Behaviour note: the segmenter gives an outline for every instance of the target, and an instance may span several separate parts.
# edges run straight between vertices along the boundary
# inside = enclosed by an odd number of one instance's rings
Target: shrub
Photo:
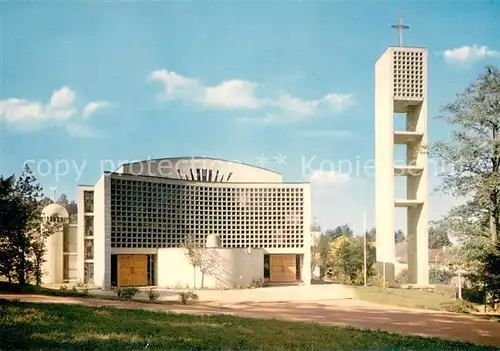
[[[477,288],[463,288],[462,291],[462,295],[463,299],[468,301],[472,303],[481,304],[483,304],[485,300],[485,294],[484,290]]]
[[[254,278],[252,281],[251,285],[250,283],[250,288],[260,288],[266,286],[265,280],[262,278]]]
[[[407,284],[409,279],[408,272],[408,271],[409,270],[405,269],[398,274],[396,278],[396,282],[400,284]]]
[[[449,285],[453,277],[453,273],[449,272],[451,271],[441,269],[431,268],[429,271],[429,282],[432,284],[440,284]]]
[[[59,290],[62,291],[67,291],[68,290],[66,285],[62,285]]]
[[[190,303],[194,304],[198,301],[199,297],[195,292],[180,292],[179,295],[179,299],[181,300],[182,304],[186,304]]]
[[[115,290],[118,298],[130,299],[134,297],[139,291],[139,289],[135,287],[125,287],[123,288],[118,288]]]
[[[155,291],[151,288],[148,292],[148,297],[150,301],[154,301],[158,300],[159,296],[160,296],[159,292]]]
[[[445,310],[449,312],[460,313],[468,313],[475,310],[474,305],[467,301],[463,300],[456,300],[456,301],[449,303],[445,303],[441,305],[441,306],[445,308]]]

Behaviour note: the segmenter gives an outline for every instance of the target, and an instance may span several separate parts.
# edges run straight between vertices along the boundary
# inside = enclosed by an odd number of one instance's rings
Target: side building
[[[78,186],[78,225],[77,234],[78,280],[107,290],[114,286],[204,287],[221,288],[250,284],[253,280],[264,279],[279,283],[301,282],[309,285],[311,281],[310,188],[308,183],[284,183],[279,173],[245,164],[209,158],[191,157],[150,160],[126,164],[114,172],[105,172],[94,186]],[[184,249],[185,238],[191,234],[200,245],[205,267],[193,268]]]

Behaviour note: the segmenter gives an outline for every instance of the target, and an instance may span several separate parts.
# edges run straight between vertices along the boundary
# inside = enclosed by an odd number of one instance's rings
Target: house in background
[[[403,242],[396,245],[396,258],[395,273],[396,277],[401,271],[408,269],[408,246],[406,242]],[[446,259],[445,250],[441,249],[429,249],[428,255],[429,257],[429,268],[439,268],[443,266]]]

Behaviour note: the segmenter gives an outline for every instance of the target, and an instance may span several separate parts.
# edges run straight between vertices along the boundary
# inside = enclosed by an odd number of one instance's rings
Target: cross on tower
[[[409,29],[409,26],[403,24],[401,16],[398,20],[398,24],[396,25],[391,25],[392,28],[396,28],[398,31],[398,45],[401,46],[402,46],[403,38],[403,30],[408,29]]]

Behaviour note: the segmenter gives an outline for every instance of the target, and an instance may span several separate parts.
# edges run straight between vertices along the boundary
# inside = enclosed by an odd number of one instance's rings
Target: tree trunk
[[[26,282],[26,264],[25,249],[24,240],[22,246],[21,244],[20,256],[18,272],[18,280],[19,284],[24,285]]]

